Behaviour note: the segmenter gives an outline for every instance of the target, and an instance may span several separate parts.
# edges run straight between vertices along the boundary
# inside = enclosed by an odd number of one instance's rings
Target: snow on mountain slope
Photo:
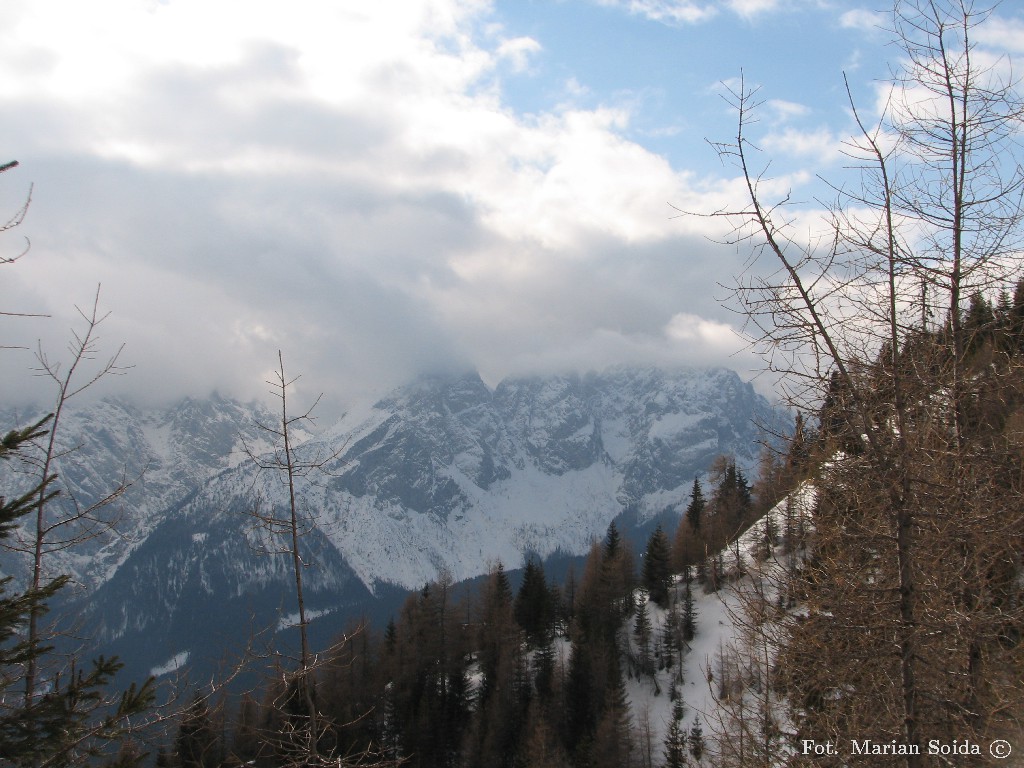
[[[756,461],[758,426],[772,418],[771,408],[731,371],[616,368],[602,374],[505,380],[491,393],[475,373],[450,379],[426,378],[378,402],[371,412],[332,430],[326,446],[312,440],[305,449],[342,453],[325,476],[302,490],[305,504],[318,512],[319,525],[369,587],[381,581],[416,589],[444,568],[459,580],[484,573],[496,559],[515,567],[527,551],[546,556],[558,550],[581,555],[618,515],[630,512],[639,523],[668,510],[678,512],[688,499],[693,477],[706,469],[716,455],[730,452],[748,470]]]
[[[804,483],[753,525],[735,542],[722,551],[721,563],[725,574],[725,584],[716,592],[707,592],[696,581],[691,585],[696,621],[696,635],[688,644],[683,662],[680,695],[684,703],[683,732],[688,732],[698,718],[709,748],[703,764],[716,764],[715,753],[723,748],[716,741],[716,734],[731,732],[729,705],[738,703],[737,690],[723,691],[723,672],[738,656],[745,658],[746,609],[756,586],[770,602],[776,599],[774,589],[787,566],[788,554],[781,538],[787,523],[803,531],[809,530],[815,497],[813,485]],[[639,733],[650,732],[656,755],[661,756],[665,737],[673,718],[673,705],[668,692],[675,669],[656,672],[656,678],[632,677],[627,682],[627,693],[634,725]],[[668,611],[647,600],[652,626],[652,636],[659,636],[667,621]],[[677,579],[674,598],[682,605],[684,583]],[[631,623],[622,629],[630,639],[633,654],[637,651]],[[766,545],[769,537],[778,539],[776,545]],[[775,717],[784,717],[780,710]]]
[[[583,554],[617,517],[624,530],[663,514],[678,515],[688,500],[694,476],[706,471],[716,454],[731,453],[747,471],[757,462],[759,424],[773,421],[773,409],[733,372],[722,369],[659,370],[622,367],[583,376],[513,378],[490,390],[475,373],[449,377],[425,377],[346,417],[323,434],[298,433],[298,460],[316,455],[334,457],[321,471],[304,474],[298,485],[299,509],[311,532],[304,542],[311,607],[337,624],[345,610],[365,610],[373,596],[420,586],[445,571],[458,580],[482,574],[497,560],[516,568],[527,552]],[[137,660],[149,669],[184,651],[203,656],[191,629],[196,616],[227,633],[255,619],[275,627],[290,608],[290,570],[285,558],[263,556],[254,551],[253,508],[286,510],[287,489],[279,473],[261,471],[243,457],[243,443],[267,452],[273,447],[255,422],[274,423],[275,416],[262,408],[216,397],[206,400],[187,400],[167,410],[141,411],[119,401],[102,401],[67,412],[62,431],[69,443],[83,445],[60,470],[79,502],[89,502],[125,476],[136,480],[119,501],[117,535],[106,535],[49,562],[54,571],[67,571],[94,588],[84,597],[83,614],[95,634],[125,656],[145,646],[152,658]],[[161,646],[148,648],[158,627]]]
[[[95,588],[110,578],[130,554],[146,539],[171,510],[216,474],[237,465],[243,459],[242,440],[263,449],[269,447],[255,423],[274,418],[258,404],[244,404],[214,395],[206,400],[186,399],[167,409],[141,410],[122,400],[106,399],[80,405],[73,400],[62,416],[58,431],[58,457],[54,464],[61,495],[48,507],[49,520],[67,519],[84,510],[90,510],[122,485],[127,486],[112,502],[88,514],[88,520],[60,531],[60,536],[82,536],[84,541],[71,548],[58,548],[45,558],[50,574],[66,573],[83,586]],[[0,468],[4,488],[28,488],[38,480],[38,467],[28,462]],[[31,423],[46,413],[42,410],[31,412],[1,412],[0,421],[5,427]],[[24,579],[28,559],[7,552],[0,569]],[[27,543],[32,534],[24,527],[19,535]],[[39,451],[28,454],[31,461],[38,461]]]

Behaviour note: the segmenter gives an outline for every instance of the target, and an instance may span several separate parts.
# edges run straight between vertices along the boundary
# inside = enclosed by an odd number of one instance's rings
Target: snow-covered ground
[[[787,557],[780,542],[766,558],[766,526],[774,525],[781,537],[788,506],[792,521],[809,528],[815,492],[812,486],[804,484],[757,522],[722,553],[727,582],[716,592],[708,592],[694,580],[691,589],[696,619],[696,633],[685,652],[682,668],[682,684],[679,689],[684,705],[683,729],[687,734],[698,717],[709,750],[704,762],[715,765],[716,734],[726,727],[729,715],[720,700],[722,659],[742,650],[746,606],[757,588],[763,588],[767,599],[775,600],[774,587],[786,566]],[[673,703],[668,692],[678,669],[659,670],[654,677],[634,676],[627,680],[627,694],[636,731],[643,741],[649,732],[655,763],[660,764],[663,756],[664,740],[673,718]],[[652,637],[660,637],[670,612],[647,600],[646,604],[652,626]],[[681,608],[685,586],[678,576],[674,597]],[[632,652],[637,651],[632,618],[623,631],[629,634]],[[737,578],[738,555],[743,575]]]

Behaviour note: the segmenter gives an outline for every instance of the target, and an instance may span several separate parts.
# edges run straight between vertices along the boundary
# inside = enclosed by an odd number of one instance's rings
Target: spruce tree
[[[662,631],[662,643],[664,659],[664,668],[672,669],[680,644],[680,618],[677,600],[673,600],[669,608]]]
[[[689,738],[690,752],[696,761],[700,761],[705,749],[705,743],[699,717],[697,716],[694,721],[689,733]]]
[[[592,765],[596,768],[618,768],[629,765],[635,751],[632,735],[632,725],[628,700],[617,655],[613,655],[609,660],[608,679],[603,707],[603,713],[595,735]]]
[[[548,642],[538,648],[534,656],[534,684],[538,697],[542,703],[546,703],[550,700],[553,693],[553,687],[555,672],[555,651],[552,643]]]
[[[685,512],[685,519],[689,525],[692,532],[696,533],[700,531],[702,519],[706,505],[706,501],[698,478],[695,477],[691,494],[691,500]]]
[[[221,763],[221,746],[217,730],[214,726],[209,708],[205,698],[196,693],[182,717],[175,742],[175,748],[181,768],[214,768]]]
[[[1018,355],[1024,353],[1024,278],[1020,278],[1016,283],[1009,315],[1009,322],[1010,344],[1014,353]]]
[[[664,768],[683,768],[687,765],[686,750],[686,735],[682,728],[683,706],[681,698],[675,698],[674,703],[672,720],[665,738],[665,757]]]
[[[642,675],[653,675],[654,671],[651,646],[652,632],[652,627],[647,606],[646,600],[640,600],[636,612],[633,631],[638,651],[637,658],[638,672]]]
[[[604,544],[604,559],[607,561],[614,559],[619,552],[621,541],[621,536],[614,521],[612,521],[608,527]]]
[[[534,558],[530,558],[525,567],[522,585],[516,596],[514,607],[515,620],[526,635],[527,641],[533,649],[543,647],[550,639],[550,629],[554,621],[554,606],[551,590],[546,582],[543,566]]]
[[[648,590],[651,600],[663,608],[667,607],[672,578],[670,545],[667,537],[659,524],[648,540],[642,571],[642,580],[644,587]]]
[[[694,639],[696,632],[696,611],[693,598],[691,580],[685,578],[683,605],[683,609],[681,623],[682,636],[685,642],[689,642]]]

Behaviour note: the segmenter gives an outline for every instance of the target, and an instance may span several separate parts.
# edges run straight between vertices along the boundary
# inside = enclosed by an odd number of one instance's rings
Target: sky
[[[38,343],[57,361],[76,323],[75,307],[90,308],[98,287],[104,320],[96,362],[123,344],[129,372],[101,389],[156,404],[186,395],[260,396],[281,349],[290,374],[302,374],[297,394],[325,393],[328,409],[399,384],[420,373],[477,370],[492,385],[507,375],[591,370],[618,364],[727,365],[751,379],[762,366],[740,336],[744,321],[726,299],[751,252],[728,244],[723,220],[689,215],[743,205],[741,178],[708,143],[734,137],[737,119],[722,94],[742,76],[764,101],[750,130],[771,164],[771,189],[814,207],[822,175],[843,174],[842,142],[854,129],[843,83],[845,72],[858,105],[871,117],[898,53],[889,43],[889,15],[869,5],[835,0],[375,0],[294,0],[286,4],[256,0],[6,0],[0,7],[0,161],[18,160],[21,166],[0,176],[0,219],[15,213],[31,189],[32,201],[23,224],[0,237],[0,255],[28,254],[0,270],[0,310],[46,314],[46,318],[0,317],[0,344],[29,350],[1,350],[0,383],[10,404],[39,396],[42,383],[30,373]],[[995,50],[1022,49],[1024,9],[1006,2],[980,42]]]

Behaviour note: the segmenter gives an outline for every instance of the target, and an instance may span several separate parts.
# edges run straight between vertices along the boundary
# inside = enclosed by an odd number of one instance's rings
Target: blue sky
[[[210,392],[256,397],[281,348],[310,390],[324,390],[335,403],[392,386],[422,371],[478,368],[491,383],[509,374],[602,368],[616,363],[725,364],[751,376],[759,366],[736,334],[743,321],[720,302],[749,253],[715,243],[724,235],[719,221],[674,215],[673,208],[703,211],[743,204],[736,169],[722,165],[704,139],[729,140],[736,121],[721,98],[721,83],[740,76],[763,87],[756,141],[773,160],[774,191],[810,201],[822,189],[815,176],[842,173],[841,141],[852,131],[841,80],[844,71],[869,118],[895,54],[882,30],[888,16],[860,3],[823,0],[615,0],[554,2],[383,0],[377,2],[177,0],[7,0],[0,8],[0,157],[22,163],[0,183],[0,210],[14,210],[34,183],[30,216],[3,245],[16,252],[23,234],[33,241],[29,255],[4,269],[0,305],[7,311],[47,312],[49,319],[3,319],[0,343],[61,350],[77,304],[88,303],[101,282],[106,344],[126,343],[125,360],[136,368],[115,386],[152,400]],[[1024,13],[1007,2],[979,41],[987,52],[1020,54],[1024,37]],[[9,400],[33,397],[32,353],[8,351],[1,376]]]
[[[846,100],[841,77],[846,70],[858,85],[886,76],[887,34],[871,25],[889,23],[887,14],[875,14],[852,5],[796,2],[745,14],[723,7],[705,21],[689,23],[655,18],[639,10],[629,11],[626,3],[558,2],[497,3],[496,13],[509,28],[540,43],[527,71],[505,82],[506,100],[512,108],[525,113],[553,110],[567,99],[565,84],[573,80],[582,90],[575,103],[592,107],[605,103],[627,104],[632,112],[627,137],[668,158],[676,167],[716,171],[715,153],[704,151],[703,138],[723,135],[734,129],[734,118],[718,96],[717,84],[741,73],[763,87],[766,98],[798,104],[808,109],[799,122],[809,126],[843,123],[841,112]]]

